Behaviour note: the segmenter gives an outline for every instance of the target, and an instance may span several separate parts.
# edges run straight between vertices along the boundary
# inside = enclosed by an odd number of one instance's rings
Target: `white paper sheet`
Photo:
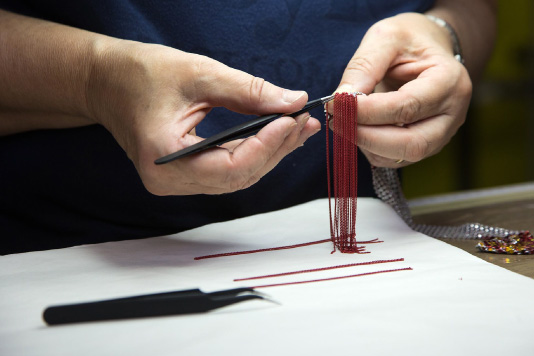
[[[532,355],[531,338],[534,321],[534,280],[497,267],[442,242],[411,231],[389,207],[377,200],[358,199],[358,240],[381,239],[384,243],[367,245],[368,254],[351,255],[332,252],[330,243],[295,249],[195,261],[194,257],[209,254],[271,247],[319,240],[329,237],[327,200],[319,200],[289,209],[204,227],[170,236],[0,257],[0,355],[325,355]],[[321,278],[412,266],[413,270],[301,285],[261,289],[280,302],[281,306],[262,301],[251,301],[203,314],[81,324],[47,327],[40,317],[46,306],[200,287],[203,291],[209,291],[285,281]],[[362,266],[248,282],[232,282],[236,278],[352,263],[404,257],[404,262]]]

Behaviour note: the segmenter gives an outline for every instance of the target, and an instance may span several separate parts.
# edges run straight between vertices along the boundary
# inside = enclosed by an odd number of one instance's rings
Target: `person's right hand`
[[[422,14],[404,13],[380,21],[371,27],[367,32],[345,71],[338,92],[361,91],[372,94],[358,98],[358,147],[373,166],[397,168],[411,164],[438,153],[450,140],[465,120],[471,97],[472,85],[468,72],[464,66],[454,58],[449,31],[437,25]]]
[[[207,57],[183,52],[168,47],[120,40],[99,50],[100,54],[93,65],[87,89],[86,99],[91,117],[109,130],[133,162],[147,190],[157,195],[220,194],[246,188],[255,183],[275,166],[289,153],[303,144],[306,139],[320,130],[320,123],[307,114],[303,114],[296,118],[284,117],[274,121],[261,130],[256,136],[226,144],[223,148],[216,148],[162,165],[154,165],[156,159],[203,140],[195,134],[195,127],[213,107],[222,107],[245,114],[263,114],[295,112],[303,107],[307,100],[307,93],[283,89],[264,80],[234,69]]]

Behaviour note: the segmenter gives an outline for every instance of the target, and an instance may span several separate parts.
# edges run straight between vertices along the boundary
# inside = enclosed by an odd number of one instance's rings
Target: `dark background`
[[[437,155],[404,169],[404,186],[406,197],[411,198],[462,190],[500,186],[534,181],[534,2],[530,0],[499,0],[499,27],[496,45],[492,58],[486,69],[484,77],[474,88],[473,98],[467,121],[447,147]]]

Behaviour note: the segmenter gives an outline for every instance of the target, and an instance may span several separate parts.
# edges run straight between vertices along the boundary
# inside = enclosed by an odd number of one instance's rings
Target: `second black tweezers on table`
[[[125,319],[171,315],[189,314],[205,312],[244,301],[255,299],[269,300],[263,295],[250,288],[237,288],[228,290],[206,293],[198,289],[153,294],[122,298],[75,304],[52,306],[45,309],[43,315],[44,321],[49,325],[120,319]]]

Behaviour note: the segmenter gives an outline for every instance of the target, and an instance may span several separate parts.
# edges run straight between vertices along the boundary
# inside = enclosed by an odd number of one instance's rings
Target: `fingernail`
[[[282,97],[283,101],[284,101],[291,104],[298,100],[301,97],[307,93],[303,91],[292,91],[284,88]]]
[[[300,127],[300,129],[304,128],[304,127],[309,120],[311,116],[311,115],[307,114],[309,115],[307,115],[303,117],[299,117],[299,119],[297,121]]]

